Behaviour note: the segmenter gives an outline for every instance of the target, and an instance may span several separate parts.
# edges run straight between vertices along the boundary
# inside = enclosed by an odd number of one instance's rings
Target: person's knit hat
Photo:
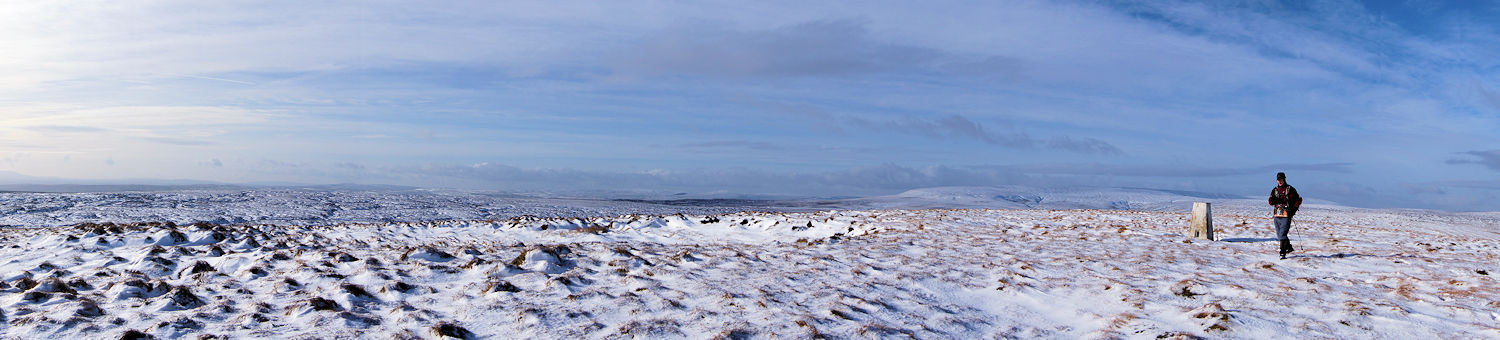
[[[1284,172],[1278,172],[1276,176],[1276,179],[1279,180],[1285,180],[1286,178],[1286,176]]]

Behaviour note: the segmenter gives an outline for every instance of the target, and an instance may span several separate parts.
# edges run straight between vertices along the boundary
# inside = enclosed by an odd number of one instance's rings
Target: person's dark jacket
[[[1273,189],[1267,203],[1274,206],[1276,210],[1275,215],[1280,215],[1284,210],[1287,217],[1293,217],[1302,204],[1302,199],[1293,186],[1289,185],[1281,185],[1274,188]]]

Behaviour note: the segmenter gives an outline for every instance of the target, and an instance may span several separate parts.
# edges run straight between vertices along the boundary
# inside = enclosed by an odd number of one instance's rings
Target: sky
[[[191,1],[0,1],[0,181],[206,181],[226,183],[357,183],[504,191],[651,192],[747,197],[828,197],[884,195],[922,187],[999,185],[1136,187],[1264,196],[1281,170],[1304,196],[1356,206],[1500,211],[1500,21],[1500,2],[1380,1],[921,1],[810,2],[806,1],[447,1],[443,2]]]

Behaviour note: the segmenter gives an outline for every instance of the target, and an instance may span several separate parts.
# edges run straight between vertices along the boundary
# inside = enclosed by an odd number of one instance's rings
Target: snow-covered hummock
[[[206,335],[252,338],[435,338],[444,335],[487,338],[844,338],[1187,338],[1500,338],[1499,223],[1494,215],[1306,208],[1299,214],[1292,237],[1299,251],[1288,260],[1276,260],[1268,219],[1260,215],[1217,214],[1218,242],[1188,239],[1186,213],[1088,210],[890,210],[561,218],[296,226],[232,226],[100,225],[0,230],[0,338],[115,338],[132,331],[167,338],[197,338]]]

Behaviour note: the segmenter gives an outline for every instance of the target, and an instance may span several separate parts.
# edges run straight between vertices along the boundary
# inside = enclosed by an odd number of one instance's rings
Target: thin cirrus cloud
[[[722,141],[708,141],[682,144],[677,146],[682,148],[693,149],[713,149],[738,148],[762,151],[784,151],[791,150],[790,146],[775,143],[765,142],[757,142],[738,140],[726,140]]]
[[[1476,92],[1479,92],[1484,100],[1484,103],[1489,105],[1493,109],[1500,112],[1500,91],[1493,90],[1481,84],[1476,84],[1475,87]]]
[[[56,148],[82,150],[108,146],[118,147],[121,140],[136,140],[159,144],[183,146],[201,146],[215,144],[209,138],[224,134],[226,131],[253,128],[269,122],[274,115],[248,110],[220,107],[180,106],[118,106],[107,108],[81,108],[23,107],[11,112],[9,117],[0,117],[0,132],[9,132],[8,135],[33,141],[45,141]]]
[[[1470,151],[1459,153],[1469,157],[1451,159],[1446,162],[1449,164],[1475,164],[1483,166],[1496,171],[1500,171],[1500,148],[1493,150],[1486,150]]]
[[[1037,139],[1024,132],[1014,131],[1002,133],[988,130],[982,125],[960,115],[950,115],[934,119],[927,119],[907,116],[900,119],[878,122],[856,117],[845,117],[854,126],[885,130],[898,133],[912,134],[941,139],[957,138],[978,140],[989,144],[1017,148],[1033,148],[1040,147],[1075,152],[1113,155],[1122,153],[1116,146],[1094,138],[1061,136],[1044,139]]]
[[[183,138],[163,137],[142,137],[141,139],[149,142],[182,146],[201,146],[212,145],[215,143],[207,140]]]
[[[941,140],[971,140],[1008,148],[1026,149],[1041,148],[1087,154],[1116,155],[1124,153],[1121,149],[1110,143],[1095,138],[1062,135],[1045,138],[1034,137],[1017,124],[1001,120],[1003,128],[996,130],[960,114],[933,117],[908,114],[893,118],[867,117],[851,114],[835,113],[816,105],[767,101],[759,101],[752,105],[786,115],[818,122],[823,126],[839,130],[858,130],[882,133],[892,133],[919,136]]]
[[[837,76],[874,73],[924,71],[944,57],[942,52],[926,48],[885,43],[869,40],[865,26],[856,20],[843,19],[806,22],[763,31],[733,31],[706,24],[680,26],[652,34],[611,55],[604,63],[623,75],[644,76],[780,77],[791,76]]]
[[[995,166],[993,168],[1025,173],[1139,177],[1192,178],[1241,176],[1248,175],[1262,175],[1280,172],[1295,172],[1300,171],[1339,174],[1349,174],[1354,173],[1355,164],[1349,163],[1283,164],[1277,164],[1255,167],[1207,167],[1188,165],[1162,166],[1158,165],[1125,165],[1090,163],[1088,164],[1037,164],[1002,166]]]
[[[97,133],[109,131],[108,129],[98,127],[86,126],[47,125],[40,125],[36,126],[28,126],[22,127],[22,129],[39,132],[48,133]]]

